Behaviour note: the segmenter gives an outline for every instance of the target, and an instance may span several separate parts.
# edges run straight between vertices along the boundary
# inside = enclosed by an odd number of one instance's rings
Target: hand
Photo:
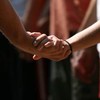
[[[47,37],[45,34],[41,34],[38,32],[34,32],[36,33],[31,33],[31,36],[36,37],[37,37],[33,44],[36,48],[37,50],[38,51],[42,53],[42,57],[50,59],[55,61],[59,61],[65,59],[68,55],[69,57],[69,55],[71,52],[68,45],[64,40],[60,39],[59,40],[56,36],[52,35]],[[34,57],[33,55],[33,59],[36,59]],[[35,57],[37,56],[36,54]]]

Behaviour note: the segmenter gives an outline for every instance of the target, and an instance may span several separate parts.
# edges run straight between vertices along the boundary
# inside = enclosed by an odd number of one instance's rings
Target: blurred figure
[[[22,78],[22,81],[20,83],[22,91],[20,93],[21,98],[24,100],[30,99],[31,100],[35,99],[36,100],[46,100],[47,96],[47,85],[45,84],[49,84],[47,82],[47,78],[48,74],[47,72],[48,61],[44,59],[37,61],[33,61],[32,56],[32,55],[25,52],[19,50],[20,61],[19,63],[20,69],[19,67],[20,75],[19,74],[21,80]],[[20,16],[23,23],[27,31],[31,31],[31,32],[35,31],[39,31],[43,33],[48,33],[48,6],[48,1],[46,0],[11,0],[13,5]],[[44,71],[45,69],[46,71]]]
[[[5,100],[7,99],[12,100],[21,100],[19,97],[21,96],[19,95],[21,90],[21,88],[19,92],[20,85],[19,87],[19,79],[20,81],[19,73],[20,73],[18,69],[19,69],[18,62],[19,64],[19,54],[16,49],[16,48],[12,46],[2,33],[0,33],[0,47],[1,45],[0,52],[0,77],[1,75],[0,80],[1,78],[0,83],[0,89],[1,93],[0,95],[0,99]]]
[[[21,100],[20,93],[22,90],[21,85],[23,84],[20,84],[21,80],[20,75],[19,77],[20,72],[18,64],[19,60],[18,56],[19,56],[17,51],[16,50],[10,43],[11,43],[17,47],[28,52],[29,51],[33,53],[32,39],[26,32],[22,24],[10,3],[8,0],[1,0],[0,7],[0,28],[2,33],[3,31],[3,35],[1,34],[0,35],[0,43],[2,47],[0,53],[0,57],[1,61],[0,62],[1,66],[0,69],[1,73],[0,73],[2,77],[1,78],[1,88],[0,86],[1,96],[2,100],[10,99],[11,100]],[[3,36],[4,35],[7,39],[6,40]],[[24,41],[26,39],[29,41]],[[30,51],[29,49],[30,47]],[[6,17],[7,16],[9,17]]]
[[[57,62],[52,62],[51,67],[51,71],[50,96],[50,100],[73,100],[93,100],[97,99],[98,84],[97,80],[98,76],[98,54],[96,48],[96,46],[91,47],[91,48],[80,51],[79,51],[72,56],[72,61],[70,64],[71,57],[68,58],[64,60]],[[59,0],[51,0],[50,11],[50,33],[56,35],[58,38],[65,39],[77,33],[82,28],[84,21],[82,24],[82,20],[83,22],[85,16],[89,16],[85,13],[91,8],[90,6],[92,5],[96,5],[91,2],[95,2],[92,0],[65,0],[67,1]],[[90,24],[89,22],[89,25],[90,25],[96,21],[95,17]],[[88,72],[91,73],[87,76],[89,77],[86,77]],[[88,25],[86,24],[85,24],[85,29]],[[81,69],[84,69],[85,73],[81,72],[84,71]],[[90,67],[87,68],[88,64]],[[95,12],[95,8],[93,11]],[[84,57],[85,55],[85,59],[84,61]],[[87,61],[88,63],[85,62]],[[93,7],[95,6],[91,6]],[[91,54],[92,52],[92,56]]]
[[[70,57],[62,61],[58,62],[52,62],[51,60],[51,65],[48,64],[49,60],[43,59],[39,60],[37,63],[37,64],[34,62],[30,62],[32,61],[31,57],[33,56],[22,52],[20,52],[20,53],[22,61],[21,60],[21,65],[25,67],[22,68],[26,69],[24,72],[27,70],[27,66],[31,66],[31,70],[34,70],[33,67],[33,65],[38,66],[37,69],[38,72],[35,75],[38,73],[40,79],[37,80],[40,87],[39,91],[40,96],[39,100],[41,98],[44,100],[46,99],[46,95],[47,95],[46,91],[48,91],[44,88],[47,88],[48,90],[46,83],[48,74],[45,72],[50,68],[48,68],[50,65],[51,69],[50,73],[51,79],[50,77],[50,82],[49,87],[50,85],[49,98],[51,100],[67,100],[65,99],[72,100],[70,99],[75,100],[73,99],[79,100],[83,99],[87,100],[91,98],[90,97],[95,100],[97,93],[96,91],[97,91],[96,86],[97,88],[97,83],[95,78],[91,79],[91,75],[87,80],[86,73],[82,75],[81,76],[82,71],[81,68],[83,67],[85,71],[87,66],[84,63],[84,66],[80,67],[80,63],[76,63],[78,64],[76,66],[75,63],[80,61],[78,60],[84,58],[84,55],[87,55],[88,61],[90,61],[90,64],[93,65],[95,64],[94,58],[98,59],[97,56],[96,46],[90,48],[89,49],[83,50],[74,54],[72,62],[72,70],[71,68]],[[25,26],[27,30],[32,31],[39,31],[43,33],[49,33],[48,30],[49,32],[48,26],[49,28],[49,2],[50,4],[50,33],[55,35],[60,38],[64,39],[76,34],[76,33],[82,25],[81,24],[88,8],[90,3],[90,0],[70,0],[65,1],[61,0],[50,0],[50,2],[47,0],[35,0],[37,1],[32,0],[27,3],[27,5],[26,10],[22,19]],[[27,90],[30,90],[27,86],[29,83],[25,82],[27,83],[24,82],[24,87],[25,86],[27,87],[26,89],[24,88],[26,90],[25,94],[27,94]],[[30,70],[29,68],[29,73],[28,71],[27,77],[31,77],[32,80],[33,76],[34,75],[28,75],[33,73],[31,72],[30,74]],[[88,71],[93,71],[93,67],[92,65],[90,70],[89,68]],[[90,52],[95,55],[91,57],[91,60],[90,57]],[[33,84],[29,87],[33,87],[30,92],[30,94],[34,87]],[[82,60],[81,64],[83,65],[84,61],[85,60]],[[29,81],[28,79],[24,78],[24,80]],[[96,20],[92,20],[91,24]],[[92,88],[95,88],[96,90],[95,91],[93,91],[94,89]],[[95,68],[97,68],[98,65],[97,64]],[[91,63],[92,61],[93,59],[93,64]],[[94,74],[95,72],[99,73],[95,70]],[[33,81],[30,83],[35,83]],[[92,98],[92,93],[94,97]],[[42,75],[39,74],[40,73],[42,73]],[[31,94],[30,99],[32,96]],[[85,26],[83,27],[88,27],[86,26]],[[89,81],[89,83],[86,82]],[[38,5],[36,6],[33,5]],[[58,33],[56,34],[53,33]],[[41,81],[38,80],[43,80]]]
[[[99,67],[99,63],[98,54],[96,47],[96,45],[89,48],[75,52],[73,55],[72,62],[73,74],[74,72],[73,77],[74,75],[73,80],[72,84],[73,82],[74,84],[72,85],[74,89],[73,93],[73,99],[75,99],[74,97],[77,97],[78,100],[93,100],[97,99],[98,90],[98,86],[99,70],[98,71]],[[96,22],[96,0],[92,0],[88,9],[86,13],[83,21],[80,27],[79,31],[80,31],[86,28],[91,25],[95,22]]]
[[[99,95],[98,93],[100,99],[100,42],[97,46],[97,49],[99,53]],[[97,20],[100,20],[100,0],[97,0]]]
[[[19,56],[19,60],[20,60],[18,64],[19,64],[19,68],[18,69],[20,70],[17,70],[21,73],[18,73],[19,78],[20,80],[19,79],[20,91],[19,89],[20,97],[19,96],[20,100],[27,100],[29,98],[31,100],[36,99],[37,95],[37,88],[35,88],[36,82],[35,83],[36,79],[35,74],[36,76],[35,69],[35,63],[36,62],[32,61],[32,56],[29,55],[31,54],[25,53],[24,55],[24,52],[20,50],[18,50]],[[20,17],[23,23],[23,18],[24,12],[25,12],[28,5],[28,2],[31,2],[27,0],[11,0],[13,6],[17,12]],[[27,56],[23,56],[25,55],[27,54]]]

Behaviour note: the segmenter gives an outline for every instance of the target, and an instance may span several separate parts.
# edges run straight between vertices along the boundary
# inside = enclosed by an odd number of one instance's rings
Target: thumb
[[[39,32],[33,32],[28,34],[30,34],[30,36],[34,37],[38,38],[37,37],[41,35],[41,33]]]
[[[43,57],[41,57],[37,55],[33,55],[33,59],[36,60],[38,60],[42,58]]]

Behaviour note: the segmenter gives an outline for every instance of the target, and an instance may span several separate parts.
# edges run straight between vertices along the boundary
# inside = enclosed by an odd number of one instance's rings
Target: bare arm
[[[88,8],[84,18],[81,25],[79,29],[79,31],[81,31],[86,28],[88,27],[97,21],[96,14],[96,0],[91,0],[91,1]]]
[[[10,0],[0,0],[0,28],[1,30],[11,43],[17,47],[29,53],[32,53],[33,55],[33,51],[32,40],[29,36],[30,35],[26,34],[25,30],[22,24],[19,19],[19,18],[12,7],[9,1]]]
[[[95,23],[86,29],[78,33],[67,40],[72,46],[73,50],[74,51],[75,51],[89,47],[94,45],[100,42],[100,21],[99,21]]]

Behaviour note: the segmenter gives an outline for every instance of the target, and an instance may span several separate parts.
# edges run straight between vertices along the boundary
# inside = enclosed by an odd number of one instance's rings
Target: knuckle
[[[55,37],[53,36],[55,35],[50,35],[51,38]]]
[[[42,34],[42,36],[47,37],[47,35],[46,34]]]
[[[52,37],[55,35],[50,35]]]

